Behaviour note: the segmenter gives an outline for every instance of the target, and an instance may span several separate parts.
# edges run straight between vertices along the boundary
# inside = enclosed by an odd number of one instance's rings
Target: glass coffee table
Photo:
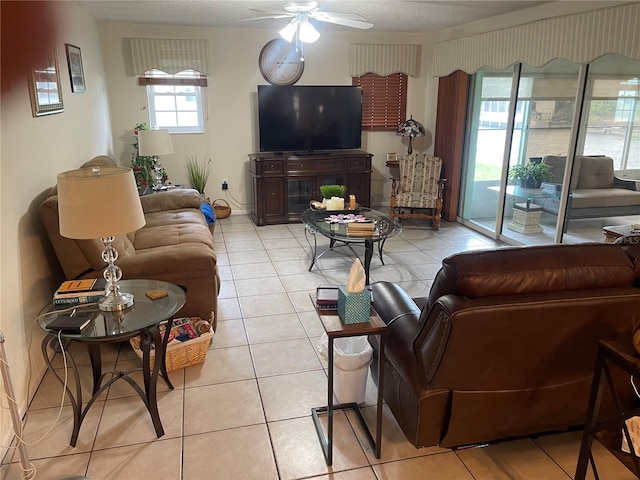
[[[365,249],[364,268],[366,276],[366,284],[369,284],[369,273],[371,261],[373,254],[373,245],[378,244],[378,254],[383,265],[383,249],[386,239],[399,234],[402,230],[401,225],[381,212],[368,208],[362,207],[352,211],[335,211],[308,209],[302,213],[301,219],[305,225],[305,237],[311,249],[311,263],[309,269],[311,271],[316,262],[324,254],[337,248],[348,247],[357,258],[358,255],[353,248],[354,245],[363,245]],[[332,215],[341,215],[353,214],[362,215],[375,224],[373,231],[369,234],[361,234],[354,235],[348,233],[347,223],[331,223],[326,219]],[[329,248],[319,252],[317,237],[318,233],[330,240]],[[312,243],[310,237],[314,238]]]
[[[74,413],[74,424],[70,444],[75,447],[82,422],[90,408],[102,393],[117,380],[123,380],[130,384],[143,401],[149,412],[158,438],[165,434],[159,415],[157,403],[157,379],[160,374],[169,388],[173,389],[167,373],[164,360],[169,335],[160,336],[159,326],[160,322],[168,320],[167,329],[171,329],[173,316],[185,305],[186,297],[184,290],[178,286],[166,282],[153,280],[121,280],[118,284],[123,291],[134,294],[135,304],[125,310],[110,312],[99,310],[96,304],[76,307],[77,314],[91,317],[91,323],[79,333],[56,332],[46,327],[51,318],[49,312],[70,313],[63,310],[55,310],[52,302],[43,308],[38,318],[38,324],[47,334],[42,341],[42,352],[49,371],[65,386],[65,382],[54,369],[48,351],[59,351],[59,345],[70,341],[82,343],[87,347],[91,363],[93,378],[92,396],[83,408],[82,390],[77,365],[70,353],[65,350],[66,358],[71,365],[76,387],[75,395],[66,385],[66,391]],[[138,335],[141,335],[142,367],[126,371],[102,371],[101,344],[125,341]],[[153,300],[146,296],[146,292],[157,289],[167,290],[168,296]],[[131,374],[142,370],[144,383],[142,387],[132,379]],[[152,363],[150,353],[153,348],[156,354]]]

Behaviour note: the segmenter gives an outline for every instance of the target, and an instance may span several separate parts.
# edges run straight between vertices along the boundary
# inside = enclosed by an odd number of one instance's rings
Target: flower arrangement
[[[154,156],[140,156],[138,153],[138,131],[148,129],[146,123],[140,123],[135,125],[133,132],[134,136],[134,142],[132,145],[134,148],[134,152],[132,155],[131,165],[139,192],[143,193],[147,188],[155,183],[154,162]],[[168,179],[168,176],[164,168],[162,170],[162,180],[163,184]]]
[[[205,187],[209,177],[211,169],[211,160],[206,161],[202,164],[198,163],[197,158],[186,155],[186,163],[187,175],[190,186],[198,191],[199,193],[204,194]]]

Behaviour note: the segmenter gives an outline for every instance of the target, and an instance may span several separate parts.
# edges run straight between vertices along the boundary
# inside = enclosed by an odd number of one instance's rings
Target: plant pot
[[[541,187],[541,182],[537,180],[521,180],[520,182],[520,186],[524,188],[533,189],[537,189]]]

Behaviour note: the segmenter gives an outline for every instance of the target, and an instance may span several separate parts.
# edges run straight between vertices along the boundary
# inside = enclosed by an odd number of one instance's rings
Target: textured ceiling
[[[274,12],[282,12],[287,1],[257,0],[81,0],[77,2],[93,17],[101,22],[137,23],[234,28],[280,28],[287,23],[288,19],[245,21],[265,15],[250,9]],[[547,3],[543,0],[461,1],[456,0],[436,1],[351,0],[326,0],[319,2],[321,11],[359,14],[375,25],[370,31],[430,32]],[[346,30],[346,27],[323,24],[324,29]]]

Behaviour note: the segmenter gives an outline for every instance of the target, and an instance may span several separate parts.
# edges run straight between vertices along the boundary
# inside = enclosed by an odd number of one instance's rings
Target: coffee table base
[[[338,239],[330,239],[329,248],[319,253],[318,254],[317,235],[318,231],[307,225],[305,229],[305,237],[311,249],[311,261],[309,271],[311,271],[316,262],[326,253],[337,248],[346,248],[350,249],[354,256],[359,257],[353,247],[354,244]],[[373,245],[374,241],[370,239],[365,239],[364,242],[358,242],[358,244],[363,244],[365,248],[365,253],[364,266],[366,278],[366,285],[370,284],[369,278],[370,266],[373,255]],[[378,240],[378,256],[384,266],[383,253],[383,247],[387,237]],[[309,239],[308,235],[312,235],[314,241],[312,245]]]

